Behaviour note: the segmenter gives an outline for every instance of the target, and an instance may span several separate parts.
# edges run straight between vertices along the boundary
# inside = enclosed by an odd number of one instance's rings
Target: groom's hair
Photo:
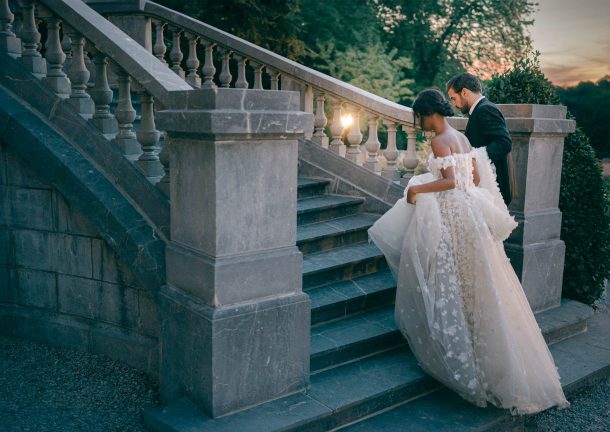
[[[481,93],[482,89],[479,79],[475,76],[469,73],[465,72],[460,74],[453,77],[447,82],[446,86],[446,90],[453,89],[454,92],[459,93],[465,88],[475,93]]]

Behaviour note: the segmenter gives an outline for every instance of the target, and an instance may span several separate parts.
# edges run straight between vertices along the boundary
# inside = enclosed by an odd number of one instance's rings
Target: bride
[[[518,279],[503,249],[503,242],[517,225],[509,213],[499,191],[491,163],[484,148],[472,149],[466,137],[448,124],[446,117],[453,114],[451,107],[438,89],[426,89],[418,95],[412,108],[424,130],[434,132],[428,166],[431,172],[411,178],[405,191],[406,199],[401,199],[369,229],[369,237],[382,251],[397,282],[395,320],[421,367],[429,374],[477,406],[485,407],[488,401],[514,415],[537,413],[551,407],[567,408],[570,404],[565,398],[555,364]]]

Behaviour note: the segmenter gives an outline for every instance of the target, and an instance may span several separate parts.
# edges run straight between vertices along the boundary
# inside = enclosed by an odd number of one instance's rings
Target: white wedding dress
[[[397,325],[406,338],[419,364],[427,373],[454,390],[467,400],[483,408],[489,402],[499,407],[509,409],[512,415],[536,413],[553,406],[566,409],[570,404],[564,396],[556,366],[519,281],[503,249],[503,242],[517,225],[504,204],[497,185],[494,171],[484,147],[465,153],[455,153],[445,157],[429,157],[429,173],[412,177],[405,191],[412,185],[431,182],[441,177],[440,170],[453,165],[457,187],[446,192],[417,194],[416,206],[401,199],[369,229],[369,236],[384,254],[397,283],[395,318]],[[473,184],[472,160],[475,159],[480,175],[479,187]]]

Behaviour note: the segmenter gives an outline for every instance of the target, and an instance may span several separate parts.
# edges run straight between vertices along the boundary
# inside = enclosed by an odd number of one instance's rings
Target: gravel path
[[[89,432],[106,431],[145,431],[141,416],[144,410],[159,405],[158,383],[141,373],[119,362],[100,356],[51,347],[45,344],[0,336],[0,432],[17,431],[60,431],[64,432],[83,431]],[[610,432],[610,376],[592,388],[569,398],[572,405],[568,410],[551,410],[526,418],[526,432]],[[607,308],[597,313],[610,313]]]
[[[119,362],[100,356],[51,347],[45,344],[0,336],[0,431],[60,431],[64,432],[83,431],[145,431],[141,417],[144,409],[158,405],[158,384],[143,374]]]

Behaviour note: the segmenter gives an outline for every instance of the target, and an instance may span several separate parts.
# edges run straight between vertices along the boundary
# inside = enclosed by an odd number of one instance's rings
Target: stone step
[[[319,432],[327,431],[404,400],[437,388],[439,384],[424,374],[418,366],[414,357],[405,346],[395,350],[312,375],[309,388],[305,391],[259,405],[249,409],[224,417],[212,419],[195,409],[191,403],[185,400],[180,401],[161,409],[154,409],[145,413],[145,422],[155,431],[178,431],[182,432],[199,430],[211,432],[263,432],[296,431]]]
[[[297,186],[298,194],[298,198],[301,199],[315,196],[324,195],[326,191],[327,186],[330,184],[330,180],[321,178],[298,177],[298,182]]]
[[[311,301],[311,321],[312,325],[325,321],[340,318],[349,314],[361,312],[367,309],[393,304],[395,297],[396,284],[390,272],[386,270],[345,281],[340,281],[332,284],[311,289],[307,291]]]
[[[480,408],[468,403],[451,390],[445,388],[413,401],[405,403],[379,414],[338,429],[342,432],[363,432],[374,431],[395,432],[408,430],[413,432],[470,430],[485,431],[508,431],[523,430],[523,418],[513,418],[505,411],[492,406]],[[610,312],[603,311],[591,316],[591,308],[589,308],[589,319],[585,323],[587,331],[559,341],[549,347],[560,375],[563,389],[567,399],[591,385],[610,375],[610,338],[607,333],[610,326]],[[557,328],[561,327],[561,314],[556,314],[552,320]],[[581,314],[588,308],[580,304]],[[545,331],[545,338],[549,338],[549,333]],[[438,412],[442,411],[443,415],[439,417]],[[565,314],[571,309],[564,309]],[[577,307],[571,305],[572,311]]]
[[[370,355],[407,342],[397,329],[394,319],[394,306],[390,305],[346,316],[344,318],[318,324],[312,327],[311,340],[310,369],[312,373],[316,371]],[[564,299],[560,307],[536,314],[536,319],[547,343],[551,344],[582,332],[586,329],[586,323],[593,313],[590,307],[575,301]]]
[[[536,319],[548,345],[553,344],[574,336],[587,330],[587,322],[593,316],[594,312],[592,308],[580,302],[568,299],[562,299],[559,307],[536,313]]]
[[[342,319],[328,322],[312,327],[311,338],[310,369],[311,373],[343,363],[389,349],[407,342],[398,330],[394,321],[394,306],[392,305],[362,313],[350,315]]]
[[[363,242],[368,240],[368,235],[367,231],[379,217],[379,215],[366,213],[360,213],[327,221],[308,224],[298,226],[297,231],[297,245],[303,254],[307,254],[335,248],[355,243]]]
[[[427,375],[422,371],[408,347],[403,345],[394,349],[315,373],[310,377],[310,386],[306,390],[223,417],[212,419],[194,408],[188,401],[180,401],[166,407],[150,410],[145,415],[146,424],[156,431],[185,431],[203,430],[210,432],[267,432],[292,431],[323,432],[343,427],[343,431],[354,432],[373,431],[488,430],[501,431],[509,419],[506,411],[491,407],[483,409],[471,405]],[[610,373],[610,338],[606,335],[610,324],[610,314],[605,314],[602,321],[591,318],[588,331],[553,344],[550,348],[560,372],[566,395],[573,393]],[[573,304],[568,300],[558,308],[536,316],[544,333],[557,332],[555,326],[562,325],[556,310]]]
[[[364,242],[315,253],[303,256],[303,290],[315,287],[353,278],[362,275],[374,273],[378,271],[387,269],[387,264],[383,255],[375,245],[367,242]]]
[[[297,225],[325,221],[357,213],[365,199],[360,197],[336,195],[322,195],[297,200]]]

